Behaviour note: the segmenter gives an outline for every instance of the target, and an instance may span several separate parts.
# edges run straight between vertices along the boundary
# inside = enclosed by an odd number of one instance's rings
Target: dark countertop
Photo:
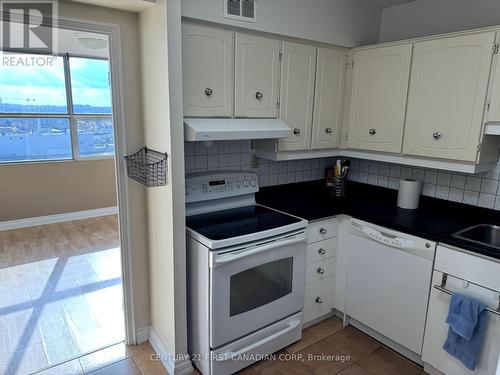
[[[500,225],[500,212],[493,210],[463,204],[429,197],[421,196],[419,208],[415,210],[407,210],[398,208],[396,204],[398,191],[350,181],[346,189],[346,198],[333,198],[322,180],[315,181],[266,187],[262,188],[256,197],[258,203],[312,221],[318,220],[341,214],[346,214],[358,219],[441,243],[450,245],[495,258],[500,260],[500,251],[452,237],[453,233],[474,225],[490,223]]]

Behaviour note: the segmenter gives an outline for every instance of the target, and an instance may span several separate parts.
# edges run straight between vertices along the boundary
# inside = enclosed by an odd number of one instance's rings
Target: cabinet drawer
[[[308,264],[324,260],[336,255],[337,240],[335,237],[329,239],[311,243],[307,245],[307,264]]]
[[[337,232],[337,219],[331,219],[329,220],[324,220],[310,224],[308,225],[307,234],[307,242],[310,243],[330,238],[335,237]]]
[[[333,305],[333,301],[335,282],[334,275],[323,280],[322,280],[306,285],[305,289],[304,310],[304,324],[331,312]]]
[[[313,263],[306,266],[306,284],[308,284],[320,280],[325,279],[333,275],[334,275],[335,263],[335,257],[331,257],[331,258]]]

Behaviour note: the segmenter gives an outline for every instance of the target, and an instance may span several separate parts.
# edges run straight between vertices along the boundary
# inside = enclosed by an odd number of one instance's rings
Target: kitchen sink
[[[467,241],[489,246],[496,249],[500,250],[500,226],[489,224],[482,224],[474,226],[459,231],[453,234],[453,237],[461,239]]]

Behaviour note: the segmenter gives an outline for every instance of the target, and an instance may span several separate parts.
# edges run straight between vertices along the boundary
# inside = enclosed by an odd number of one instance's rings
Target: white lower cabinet
[[[336,269],[337,219],[333,218],[319,221],[309,225],[307,232],[306,275],[306,279],[303,320],[305,324],[326,315],[331,312],[334,306],[334,297]]]
[[[499,303],[498,297],[500,290],[500,263],[442,246],[438,246],[437,250],[425,332],[422,356],[423,361],[444,374],[455,375],[492,375],[500,373],[500,317],[492,311],[482,312],[487,315],[487,325],[485,339],[480,357],[475,370],[471,371],[465,368],[460,361],[450,355],[442,348],[447,336],[449,327],[445,322],[449,310],[450,296],[444,291],[456,292],[477,298],[492,310],[497,310]],[[435,285],[442,287],[445,291],[435,288]]]

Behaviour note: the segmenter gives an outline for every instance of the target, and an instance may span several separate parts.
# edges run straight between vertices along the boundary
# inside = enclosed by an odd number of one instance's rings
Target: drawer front
[[[330,220],[325,220],[309,224],[307,232],[307,242],[310,243],[323,240],[334,237],[336,237],[337,233],[337,219],[328,219]]]
[[[335,280],[334,276],[332,276],[322,280],[306,285],[305,291],[304,310],[304,323],[311,321],[329,313],[333,307],[333,301],[335,284]]]
[[[316,262],[330,258],[336,255],[337,240],[334,236],[334,238],[329,239],[308,244],[307,247],[307,264]]]
[[[328,259],[313,263],[306,266],[306,284],[308,284],[320,280],[325,279],[333,275],[334,275],[335,263],[335,257],[333,257]]]

